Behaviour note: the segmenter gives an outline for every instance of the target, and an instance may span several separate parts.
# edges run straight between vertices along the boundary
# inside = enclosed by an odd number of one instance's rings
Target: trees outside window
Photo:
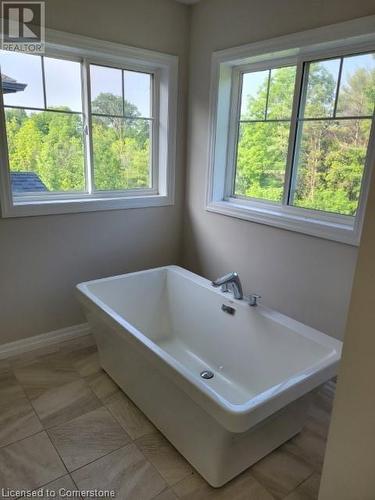
[[[356,216],[368,146],[375,101],[375,54],[365,54],[308,63],[304,64],[303,88],[300,97],[296,128],[291,130],[292,105],[296,84],[296,65],[251,73],[244,73],[242,77],[242,94],[238,133],[235,180],[233,190],[235,196],[259,199],[281,203],[285,196],[289,205],[350,216]],[[290,184],[286,175],[289,148],[293,148],[291,157],[293,162]],[[295,129],[295,137],[289,138]]]
[[[85,166],[85,135],[90,134],[93,154],[93,169],[94,189],[98,191],[113,191],[152,187],[152,136],[153,128],[152,105],[152,74],[91,65],[91,126],[84,125],[81,71],[81,63],[73,61],[1,51],[2,72],[6,72],[8,81],[13,75],[26,81],[19,92],[4,95],[4,103],[10,172],[34,172],[50,192],[58,193],[83,192],[87,189],[87,178]],[[118,90],[113,87],[113,75],[118,76]],[[31,70],[29,76],[25,69]]]

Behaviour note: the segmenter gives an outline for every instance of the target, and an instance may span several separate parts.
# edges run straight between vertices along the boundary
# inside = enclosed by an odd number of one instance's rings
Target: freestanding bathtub
[[[311,391],[335,375],[341,352],[341,342],[263,306],[251,307],[244,301],[236,300],[229,294],[213,288],[209,281],[177,266],[168,266],[139,272],[82,283],[77,286],[79,295],[97,343],[102,367],[169,440],[212,486],[219,487],[300,431],[306,419]],[[201,377],[202,371],[210,371],[214,376],[208,380]],[[222,304],[231,307],[230,314],[222,310]]]

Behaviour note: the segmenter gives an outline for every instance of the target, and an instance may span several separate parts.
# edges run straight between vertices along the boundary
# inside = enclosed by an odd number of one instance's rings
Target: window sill
[[[208,211],[253,222],[276,227],[287,230],[355,246],[359,246],[360,230],[349,217],[330,215],[324,213],[321,218],[316,218],[319,212],[293,207],[287,207],[259,202],[245,202],[241,200],[229,199],[230,200],[214,201],[209,202],[206,208]]]
[[[47,200],[29,200],[25,199],[15,201],[7,206],[3,205],[2,210],[2,217],[6,218],[17,217],[36,216],[56,214],[75,213],[95,211],[99,211],[142,208],[173,205],[174,201],[170,195],[155,195],[118,197],[100,197],[59,199]]]

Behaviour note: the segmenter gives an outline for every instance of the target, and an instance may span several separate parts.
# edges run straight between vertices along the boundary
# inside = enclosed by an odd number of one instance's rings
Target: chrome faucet
[[[230,273],[225,275],[213,281],[212,280],[212,284],[215,288],[221,286],[221,291],[226,292],[231,291],[236,299],[243,300],[243,292],[241,282],[238,273],[234,272]]]
[[[251,294],[249,298],[249,306],[256,307],[258,306],[258,300],[262,298],[261,295],[257,294]]]

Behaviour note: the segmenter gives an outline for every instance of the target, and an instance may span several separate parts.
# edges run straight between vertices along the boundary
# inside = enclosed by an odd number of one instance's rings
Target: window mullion
[[[88,193],[92,194],[94,187],[93,157],[92,132],[91,102],[90,81],[90,70],[88,61],[84,59],[81,66],[82,70],[82,95],[83,105],[84,127],[85,160],[85,170],[86,188]]]
[[[336,93],[335,97],[333,113],[333,118],[336,118],[337,109],[339,93],[341,83],[343,64],[343,57],[341,57],[340,62],[338,77],[336,89]]]
[[[150,99],[152,118],[148,121],[151,125],[151,132],[150,130],[151,138],[150,158],[151,174],[151,189],[155,189],[159,193],[159,148],[160,126],[159,118],[160,118],[159,106],[160,98],[159,90],[160,84],[160,77],[159,72],[154,72],[150,81],[151,86]]]
[[[237,71],[232,73],[232,87],[230,109],[230,117],[228,133],[228,140],[226,169],[225,182],[223,197],[224,199],[235,194],[235,180],[237,164],[238,143],[239,139],[240,127],[242,90],[243,80],[243,74]]]
[[[44,108],[47,109],[47,105],[46,88],[45,68],[44,60],[44,56],[41,56],[41,68],[42,78],[43,96]]]
[[[122,110],[123,116],[124,118],[126,114],[125,111],[125,96],[124,75],[124,71],[122,68],[121,72],[121,76],[122,98]]]
[[[287,159],[282,205],[289,205],[293,175],[293,169],[295,154],[297,147],[298,123],[298,119],[300,107],[302,100],[303,91],[305,83],[304,72],[304,64],[302,60],[297,62],[297,67],[294,92],[290,128],[288,148]]]
[[[269,100],[270,87],[271,79],[271,68],[268,73],[267,93],[266,96],[266,102],[264,116],[264,120],[267,121],[268,110]]]

